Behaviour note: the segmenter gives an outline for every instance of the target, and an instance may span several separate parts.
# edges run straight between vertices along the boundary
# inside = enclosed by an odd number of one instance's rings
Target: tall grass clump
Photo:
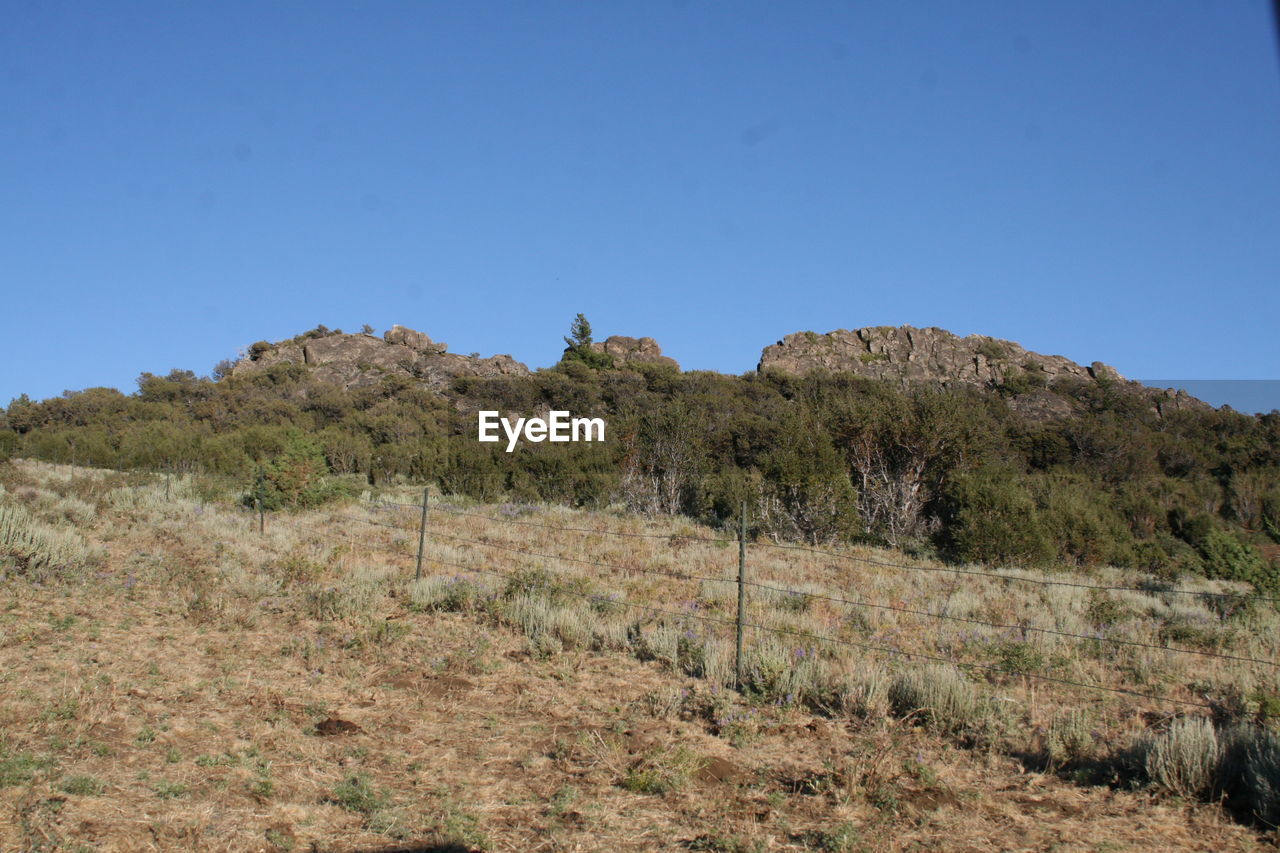
[[[83,537],[72,531],[42,522],[22,507],[9,504],[0,504],[0,566],[11,563],[22,574],[41,576],[56,572],[65,572],[83,567],[91,559],[91,552]]]
[[[456,612],[470,612],[480,610],[488,599],[489,591],[475,579],[462,575],[433,576],[411,581],[408,590],[411,603],[414,608],[429,611]]]
[[[891,711],[900,717],[916,713],[931,728],[943,732],[957,732],[974,726],[980,720],[980,701],[974,685],[955,667],[939,664],[935,664],[904,671],[896,676],[890,685],[888,695]]]
[[[813,705],[823,700],[830,691],[826,679],[827,673],[821,665],[815,647],[794,646],[773,635],[766,635],[748,649],[744,662],[744,690],[765,700],[791,704]]]
[[[393,570],[370,567],[358,567],[339,585],[307,584],[304,595],[304,609],[307,614],[321,621],[367,618],[382,595]]]

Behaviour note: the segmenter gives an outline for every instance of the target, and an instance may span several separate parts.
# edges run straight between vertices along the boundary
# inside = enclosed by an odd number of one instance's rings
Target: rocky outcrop
[[[396,325],[380,339],[371,335],[335,333],[305,336],[273,345],[255,344],[245,358],[232,367],[231,376],[237,376],[263,370],[276,364],[289,363],[307,365],[315,379],[345,388],[352,388],[376,385],[387,375],[401,375],[421,382],[439,391],[453,379],[462,376],[497,376],[528,375],[529,368],[508,355],[496,355],[485,358],[447,353],[447,344],[433,341],[427,334]]]
[[[874,379],[957,382],[995,387],[1018,373],[1035,374],[1048,383],[1061,378],[1091,380],[1099,376],[1121,380],[1115,369],[1097,362],[1086,368],[1062,356],[1048,356],[1028,351],[1016,343],[980,335],[961,337],[938,327],[919,329],[909,326],[839,330],[824,334],[802,332],[786,336],[783,340],[764,349],[758,369],[803,374],[817,370],[852,372]]]
[[[383,335],[386,343],[402,345],[420,353],[441,354],[447,351],[448,345],[442,342],[433,342],[431,338],[424,333],[398,325],[394,326]]]
[[[1129,391],[1149,397],[1157,411],[1209,406],[1183,392],[1163,391],[1124,379],[1115,368],[1096,361],[1086,367],[1064,357],[1031,352],[1015,342],[979,335],[961,337],[941,328],[889,327],[880,326],[823,333],[797,332],[764,349],[757,370],[778,371],[801,375],[816,371],[847,372],[874,379],[904,383],[926,382],[949,386],[959,383],[1004,390],[1013,408],[1032,418],[1045,419],[1069,416],[1075,409],[1072,400],[1052,390],[1057,382],[1112,382]]]
[[[679,370],[679,365],[676,360],[662,354],[661,348],[652,337],[635,338],[626,336],[614,335],[601,342],[595,342],[590,345],[594,351],[604,353],[612,357],[615,366],[622,367],[633,364],[660,364],[669,366]]]

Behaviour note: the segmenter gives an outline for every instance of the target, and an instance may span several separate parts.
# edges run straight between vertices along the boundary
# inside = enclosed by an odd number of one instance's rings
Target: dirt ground
[[[382,645],[285,614],[268,614],[249,626],[196,615],[162,590],[35,589],[10,585],[4,592],[0,670],[7,775],[30,777],[0,789],[0,843],[12,850],[381,850],[455,842],[463,849],[520,850],[1023,850],[1252,849],[1270,845],[1257,831],[1234,824],[1218,806],[1154,800],[1146,793],[1087,787],[1025,769],[1013,758],[961,750],[901,721],[839,722],[788,709],[769,710],[735,746],[706,720],[677,709],[706,686],[621,655],[571,651],[550,660],[532,659],[526,639],[457,614],[388,614],[406,633]]]

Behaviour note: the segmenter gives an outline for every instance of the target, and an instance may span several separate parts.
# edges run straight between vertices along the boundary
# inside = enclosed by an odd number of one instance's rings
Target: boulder
[[[447,351],[448,345],[442,342],[433,342],[431,338],[424,333],[398,325],[394,326],[383,335],[386,343],[405,346],[418,352],[439,354]]]
[[[649,337],[636,338],[627,336],[614,335],[601,342],[591,343],[592,350],[606,354],[612,357],[615,366],[622,367],[632,364],[644,363],[669,365],[679,371],[678,361],[662,354],[661,348],[653,338]]]

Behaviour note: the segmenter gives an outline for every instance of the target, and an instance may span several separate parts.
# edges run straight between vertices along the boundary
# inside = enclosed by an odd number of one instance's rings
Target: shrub
[[[940,664],[934,664],[902,672],[894,679],[889,688],[889,705],[894,714],[901,716],[915,713],[933,729],[944,732],[958,732],[978,722],[979,710],[978,696],[973,686],[957,668]]]
[[[1049,726],[1046,745],[1050,764],[1056,767],[1078,763],[1087,758],[1093,749],[1094,741],[1091,729],[1092,722],[1089,711],[1085,709],[1069,709],[1054,715]]]
[[[661,794],[681,789],[706,762],[681,744],[656,750],[639,758],[629,769],[618,785],[633,793]]]
[[[95,777],[86,775],[71,776],[64,780],[59,787],[65,793],[80,796],[98,796],[105,790],[105,784]]]
[[[449,577],[429,577],[410,582],[409,593],[412,606],[419,609],[449,612],[464,612],[480,609],[488,592],[474,579],[459,574]]]
[[[19,573],[38,576],[55,571],[64,573],[82,567],[91,559],[91,552],[84,539],[75,532],[43,523],[22,507],[0,503],[0,568],[6,563],[15,566]]]
[[[1139,746],[1146,777],[1153,786],[1179,796],[1194,797],[1209,797],[1216,788],[1222,749],[1212,722],[1208,719],[1187,717],[1175,720],[1164,734],[1144,737]]]
[[[1255,819],[1273,827],[1280,822],[1280,736],[1269,730],[1253,726],[1237,726],[1224,732],[1223,765],[1221,775],[1232,804]]]
[[[1033,497],[1014,472],[1000,467],[954,476],[945,488],[941,503],[944,526],[941,537],[943,548],[956,558],[967,561],[991,563],[1008,562],[1031,565],[1047,562],[1053,555],[1053,549],[1047,536]]]
[[[1249,582],[1259,591],[1280,591],[1280,571],[1273,565],[1268,565],[1256,548],[1242,542],[1235,536],[1225,530],[1215,529],[1208,532],[1197,546],[1203,560],[1205,574],[1211,578]]]
[[[311,438],[300,433],[291,433],[286,440],[284,449],[263,466],[255,483],[244,496],[243,504],[254,508],[259,498],[265,510],[274,511],[286,508],[306,509],[315,507],[330,501],[353,496],[354,490],[350,481],[328,476],[327,462],[319,445]]]
[[[859,521],[856,510],[857,496],[846,469],[827,432],[816,422],[798,418],[781,432],[778,445],[764,455],[761,465],[760,493],[757,504],[757,520],[764,532],[781,539],[806,541],[810,544],[834,543],[851,537],[859,532]]]
[[[1007,347],[1002,343],[993,339],[986,339],[977,348],[977,353],[990,360],[999,360],[1007,357],[1008,353]]]

